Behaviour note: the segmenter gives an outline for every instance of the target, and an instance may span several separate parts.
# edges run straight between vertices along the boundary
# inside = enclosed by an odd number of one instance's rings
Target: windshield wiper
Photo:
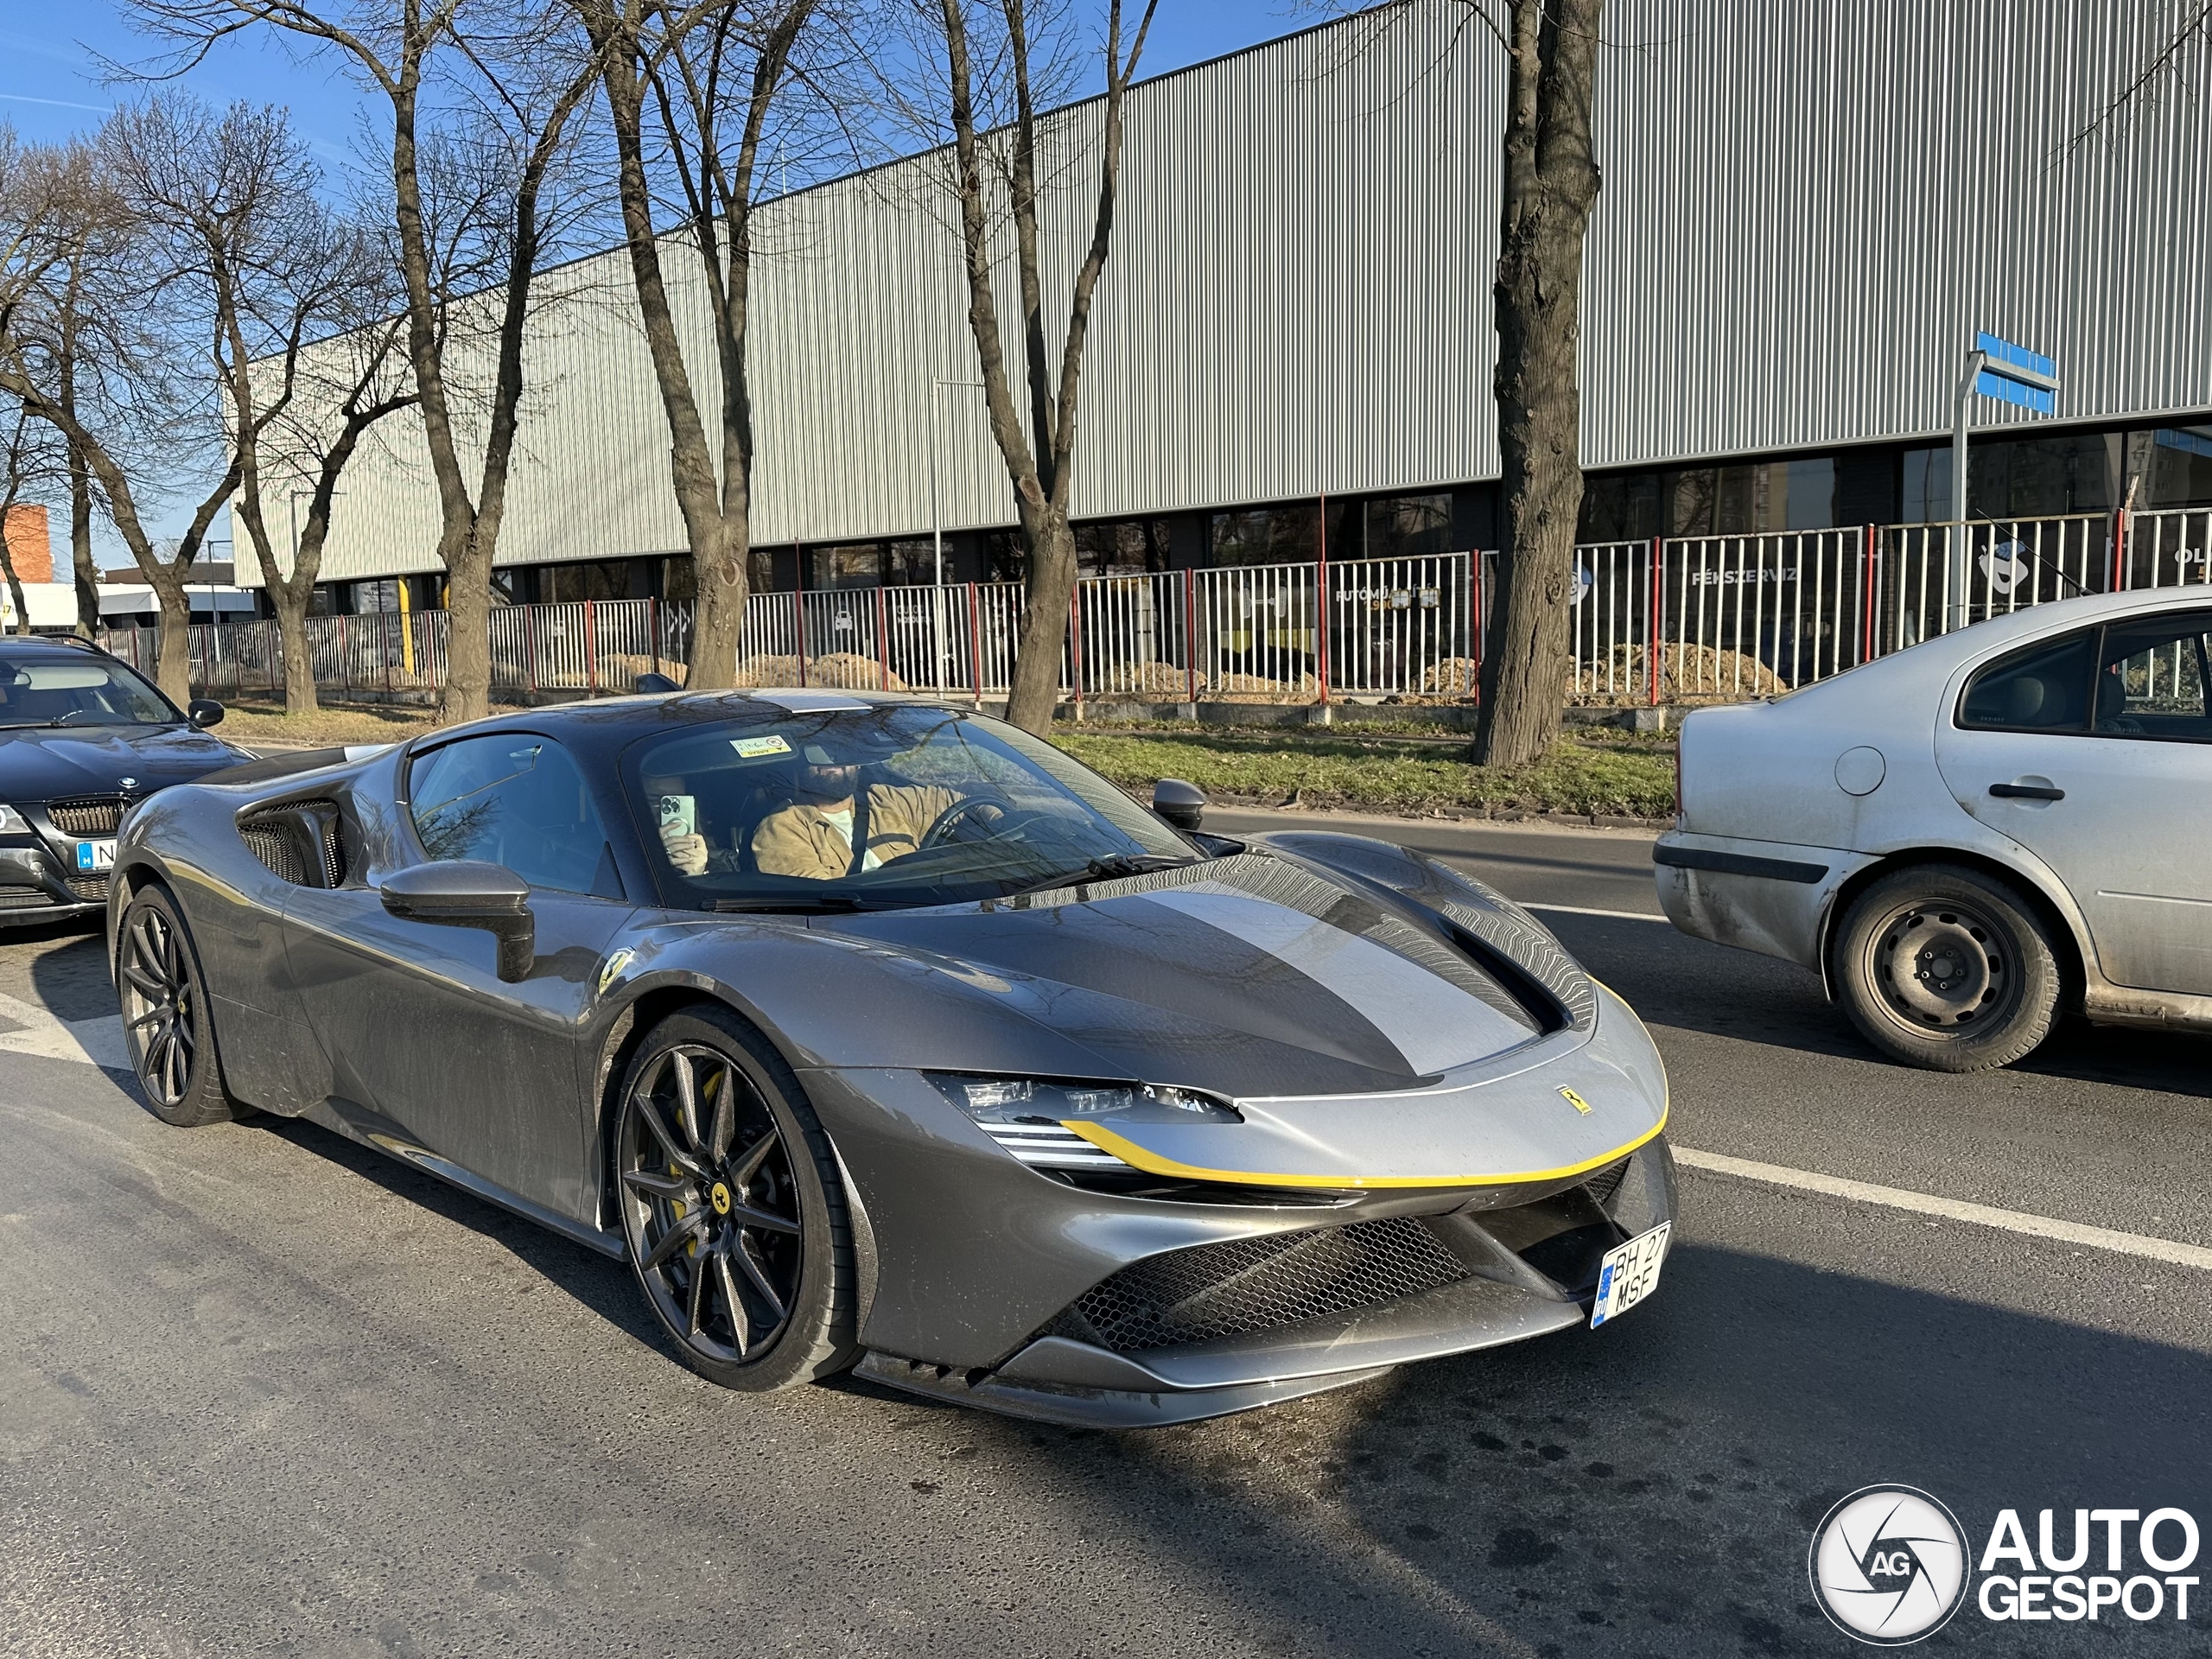
[[[791,893],[788,894],[765,894],[715,899],[705,907],[716,913],[844,913],[893,907],[842,893]]]
[[[1165,855],[1115,855],[1090,859],[1084,866],[1009,890],[1006,896],[1039,892],[1091,881],[1117,880],[1170,868],[1179,868],[1202,860]]]

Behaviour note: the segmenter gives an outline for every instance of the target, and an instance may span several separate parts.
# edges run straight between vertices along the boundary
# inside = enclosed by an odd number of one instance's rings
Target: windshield
[[[10,658],[0,653],[0,728],[175,724],[184,718],[152,685],[120,662],[86,653],[83,657]]]
[[[1050,746],[997,721],[914,704],[794,713],[764,704],[757,715],[658,734],[632,745],[625,755],[624,782],[669,903],[680,907],[777,910],[899,907],[1002,896],[1065,880],[1126,874],[1192,860],[1192,846],[1113,786]]]

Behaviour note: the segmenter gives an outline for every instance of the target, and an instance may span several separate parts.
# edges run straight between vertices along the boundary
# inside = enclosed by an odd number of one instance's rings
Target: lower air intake
[[[46,906],[52,902],[44,889],[27,886],[0,886],[0,910],[31,908]]]
[[[1051,1332],[1129,1353],[1189,1342],[1249,1335],[1363,1309],[1461,1281],[1471,1274],[1415,1218],[1400,1217],[1198,1246],[1146,1259],[1123,1268],[1086,1293],[1051,1327]]]
[[[93,875],[67,877],[65,883],[79,902],[105,901],[111,891],[111,876],[106,873]]]

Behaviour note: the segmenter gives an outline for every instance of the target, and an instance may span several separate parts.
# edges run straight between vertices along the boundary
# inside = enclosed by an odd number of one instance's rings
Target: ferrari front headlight
[[[1134,1123],[1242,1123],[1235,1107],[1210,1096],[1179,1088],[1128,1083],[1090,1083],[931,1073],[930,1081],[947,1100],[1020,1161],[1039,1167],[1126,1167],[1121,1160],[1067,1126],[1071,1122],[1096,1122],[1112,1126]]]
[[[30,826],[16,807],[0,802],[0,835],[27,835],[32,833]]]

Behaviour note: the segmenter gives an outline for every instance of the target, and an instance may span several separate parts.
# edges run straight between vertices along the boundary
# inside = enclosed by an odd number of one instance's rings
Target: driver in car
[[[868,871],[919,850],[928,832],[966,798],[960,791],[936,785],[874,784],[861,791],[857,766],[836,762],[826,751],[810,744],[803,750],[790,801],[766,816],[753,832],[751,843],[755,868],[763,874],[826,880]],[[662,842],[677,871],[696,877],[733,860],[713,853],[705,836],[664,827]],[[1002,816],[997,803],[982,799],[966,816],[986,829]]]

